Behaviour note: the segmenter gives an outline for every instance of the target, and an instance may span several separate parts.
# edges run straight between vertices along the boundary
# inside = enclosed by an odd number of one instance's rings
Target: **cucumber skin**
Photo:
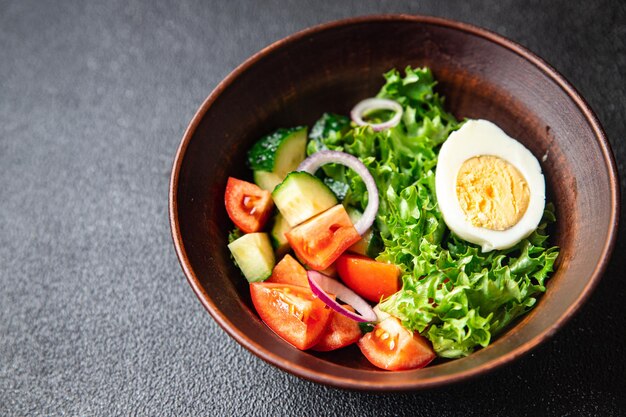
[[[305,130],[304,131],[305,138],[307,127],[305,126],[298,126],[291,128],[280,128],[271,134],[264,136],[256,142],[248,152],[248,164],[252,170],[266,171],[270,172],[274,171],[276,153],[283,141],[295,133]]]
[[[319,147],[317,150],[322,150],[323,140],[333,136],[335,137],[347,131],[350,127],[350,118],[339,114],[329,113],[324,113],[316,123],[313,126],[309,135],[309,139]]]
[[[235,261],[235,263],[239,268],[244,276],[250,283],[255,282],[263,281],[270,277],[275,263],[275,259],[274,252],[267,233],[248,233],[230,243],[228,247]],[[255,260],[257,257],[255,265],[250,266],[250,260]]]
[[[374,259],[380,254],[384,248],[382,240],[376,231],[372,229],[368,229],[368,230],[362,237],[362,239],[357,242],[348,249],[351,252],[359,254]]]
[[[321,180],[317,177],[304,171],[295,171],[288,174],[283,181],[276,187],[272,193],[272,197],[276,206],[291,227],[293,227],[326,210],[338,204],[337,198],[330,188]],[[302,199],[302,203],[299,208],[294,208],[291,204],[296,198]],[[293,188],[293,191],[299,192],[299,195],[295,195],[289,188]],[[303,182],[307,185],[303,187],[297,184]]]
[[[348,250],[355,253],[375,259],[384,248],[383,242],[375,225],[374,225],[362,235],[362,239],[350,247]],[[353,223],[355,223],[360,219],[362,215],[361,211],[351,206],[347,206],[346,209]]]
[[[292,229],[282,215],[279,212],[274,218],[273,225],[270,234],[270,239],[278,257],[281,257],[286,254],[289,250],[290,246],[284,234]]]

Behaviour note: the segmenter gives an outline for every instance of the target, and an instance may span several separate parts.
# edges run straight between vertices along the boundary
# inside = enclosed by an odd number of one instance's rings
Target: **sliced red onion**
[[[387,99],[377,98],[368,98],[358,103],[351,111],[351,118],[356,124],[361,126],[368,125],[375,131],[379,131],[397,126],[402,117],[403,109],[401,105],[395,101]],[[374,124],[363,121],[363,117],[368,113],[377,110],[390,110],[395,112],[392,118],[382,123]]]
[[[379,206],[379,193],[375,181],[367,168],[359,159],[354,156],[344,152],[325,150],[314,153],[303,161],[297,168],[298,171],[305,171],[314,174],[323,165],[331,163],[337,163],[348,167],[355,171],[362,179],[368,192],[368,204],[362,216],[354,225],[355,229],[362,236],[374,223]]]
[[[378,320],[376,314],[369,303],[338,281],[313,270],[309,270],[307,273],[310,287],[313,293],[333,310],[349,318],[358,322],[374,322]],[[329,293],[333,294],[339,299],[353,307],[359,314],[346,309],[334,299],[327,294]]]

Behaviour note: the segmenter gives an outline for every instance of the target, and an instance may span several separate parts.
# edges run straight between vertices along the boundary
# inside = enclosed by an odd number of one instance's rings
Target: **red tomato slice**
[[[323,302],[313,295],[309,288],[302,287],[285,284],[263,283],[251,283],[250,288],[252,301],[261,319],[279,336],[298,349],[305,350],[315,345],[319,340],[328,322],[332,310]]]
[[[276,264],[272,272],[272,275],[264,282],[271,283],[278,283],[309,287],[307,273],[305,268],[289,254],[286,254],[281,261]]]
[[[262,189],[254,184],[231,177],[229,177],[225,192],[225,207],[230,218],[237,227],[246,233],[252,233],[260,231],[263,227],[268,219],[272,209],[273,205],[270,192]]]
[[[335,265],[342,280],[348,287],[367,300],[374,302],[379,302],[381,298],[385,298],[399,291],[401,286],[400,279],[400,270],[395,264],[380,262],[364,256],[349,253],[345,253],[336,260]]]
[[[345,347],[357,342],[360,338],[362,333],[357,322],[337,312],[333,311],[330,319],[319,341],[312,349],[316,351],[329,351]],[[344,308],[354,311],[352,307],[345,305]]]
[[[352,223],[344,207],[339,204],[295,227],[284,235],[287,239],[299,258],[312,268],[316,270],[323,270],[329,267],[344,251],[361,238]]]
[[[361,351],[372,364],[380,368],[387,370],[402,370],[420,368],[425,366],[433,360],[436,356],[428,340],[416,333],[411,332],[403,327],[398,319],[393,317],[389,317],[375,326],[373,331],[366,334],[358,341],[358,345]]]

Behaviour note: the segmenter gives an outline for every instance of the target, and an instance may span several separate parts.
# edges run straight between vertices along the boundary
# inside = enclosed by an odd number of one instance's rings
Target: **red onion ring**
[[[309,270],[307,273],[309,284],[312,291],[315,295],[333,310],[349,318],[358,322],[376,322],[377,318],[376,314],[368,302],[363,299],[351,290],[338,281],[313,270]],[[339,299],[353,307],[359,314],[346,309],[340,304],[329,296],[328,293],[332,293]]]
[[[351,111],[351,118],[356,124],[361,126],[368,125],[375,131],[379,131],[394,127],[400,122],[402,116],[403,110],[402,106],[398,103],[392,100],[379,98],[368,98],[358,103]],[[375,110],[390,110],[395,112],[392,118],[382,123],[372,124],[364,121],[363,117],[366,113]]]
[[[364,211],[362,217],[353,225],[360,235],[363,235],[374,223],[379,206],[379,193],[375,181],[367,168],[359,159],[354,156],[344,152],[324,150],[315,153],[304,160],[297,168],[298,171],[305,171],[314,174],[323,165],[330,163],[337,163],[348,167],[354,170],[362,179],[365,184],[368,194],[368,204]]]

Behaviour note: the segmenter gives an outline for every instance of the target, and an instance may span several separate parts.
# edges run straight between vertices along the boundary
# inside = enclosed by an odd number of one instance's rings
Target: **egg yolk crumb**
[[[466,160],[462,165],[457,175],[456,186],[457,197],[461,208],[469,222],[475,226],[499,231],[508,229],[515,225],[522,218],[528,207],[530,198],[529,188],[524,178],[516,168],[505,160],[495,156],[478,156]]]

